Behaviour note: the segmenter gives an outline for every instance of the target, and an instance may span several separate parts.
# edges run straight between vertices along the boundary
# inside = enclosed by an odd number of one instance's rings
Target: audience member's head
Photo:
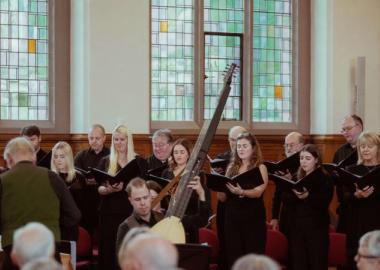
[[[294,154],[299,151],[300,151],[304,144],[304,141],[303,136],[301,133],[297,132],[290,132],[285,138],[284,149],[285,147],[285,155],[288,157]]]
[[[126,188],[129,200],[133,208],[134,213],[143,218],[144,219],[149,219],[151,212],[151,197],[150,192],[144,180],[138,177],[136,177],[129,182]]]
[[[8,167],[11,168],[21,161],[28,161],[35,162],[36,160],[36,155],[33,146],[30,141],[23,137],[17,137],[12,139],[11,139],[7,144],[4,151],[4,159],[6,160],[7,164]]]
[[[27,126],[23,128],[22,129],[20,135],[25,137],[28,139],[29,139],[33,146],[35,151],[37,152],[40,148],[41,136],[40,129],[35,125],[30,125],[32,126]]]
[[[152,143],[153,153],[156,158],[163,162],[167,160],[170,155],[171,151],[171,146],[173,141],[173,137],[170,130],[168,129],[160,129],[156,131],[155,131],[152,137]]]
[[[357,140],[360,134],[363,130],[363,122],[362,120],[359,116],[355,115],[350,115],[345,117],[342,123],[341,130],[341,132],[345,138],[347,142],[348,143],[352,145],[352,147],[355,147],[356,145]]]
[[[244,127],[240,126],[234,126],[229,130],[228,137],[229,143],[231,152],[233,153],[236,146],[237,137],[242,133],[247,131]]]
[[[99,124],[94,124],[90,129],[88,135],[88,141],[91,149],[96,153],[98,153],[102,151],[106,138],[106,134],[105,130],[103,126]]]
[[[29,262],[22,267],[21,270],[66,270],[66,268],[65,268],[52,258],[40,258]]]
[[[159,236],[149,232],[145,233],[140,233],[127,242],[125,238],[119,251],[119,263],[122,270],[141,270],[145,269],[154,270],[172,270],[177,269],[178,257],[178,253],[174,245],[167,240]],[[127,233],[126,239],[128,237]]]
[[[40,223],[35,222],[31,222],[15,231],[13,237],[13,245],[11,255],[13,262],[20,267],[29,262],[39,258],[53,258],[54,253],[55,249],[55,245],[53,233],[44,225]]]
[[[380,230],[376,230],[367,233],[362,236],[359,241],[359,246],[357,254],[355,258],[357,265],[358,270],[380,270]]]
[[[275,261],[268,257],[263,255],[249,254],[238,259],[234,264],[232,268],[232,270],[280,270],[279,266]]]

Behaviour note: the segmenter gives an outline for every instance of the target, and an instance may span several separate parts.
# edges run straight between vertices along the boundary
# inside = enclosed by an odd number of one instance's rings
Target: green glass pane
[[[47,26],[47,16],[42,15],[38,15],[37,18],[37,24],[40,28],[41,27]]]
[[[31,12],[36,13],[37,11],[37,2],[35,1],[31,1],[30,4],[30,9],[29,9]]]
[[[47,66],[48,64],[48,59],[47,54],[38,54],[37,57],[37,65],[40,66]]]
[[[39,39],[43,40],[47,40],[48,36],[48,32],[46,28],[40,28],[39,27],[38,32]]]
[[[23,107],[27,107],[28,105],[28,95],[26,94],[19,94],[18,97],[18,106]]]
[[[49,77],[47,75],[48,73],[47,68],[45,67],[38,67],[37,70],[37,78],[41,80],[45,80]]]
[[[268,0],[267,3],[267,8],[268,12],[274,12],[275,10],[275,8],[274,1],[270,1]]]

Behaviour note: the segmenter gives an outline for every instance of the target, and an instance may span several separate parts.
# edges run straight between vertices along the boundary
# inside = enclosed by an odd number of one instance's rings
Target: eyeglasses
[[[284,144],[283,147],[286,148],[292,148],[300,144],[298,143],[291,143],[287,144]]]
[[[353,128],[357,126],[357,124],[354,124],[356,125],[345,127],[343,127],[340,132],[343,133],[351,131]]]
[[[360,259],[362,258],[365,259],[379,259],[379,256],[367,255],[360,254],[359,251],[356,256],[358,261]]]
[[[157,144],[153,144],[153,147],[156,148],[163,148],[167,146],[169,144],[167,143],[161,143]]]

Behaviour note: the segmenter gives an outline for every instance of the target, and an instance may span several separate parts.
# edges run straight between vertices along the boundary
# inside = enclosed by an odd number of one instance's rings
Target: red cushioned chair
[[[286,266],[288,262],[288,243],[287,239],[284,234],[279,231],[275,230],[268,229],[267,231],[267,235],[266,248],[265,255],[266,255],[270,257],[276,261],[282,266]]]
[[[200,228],[199,231],[199,243],[204,244],[202,243],[207,243],[211,248],[210,268],[211,269],[217,269],[217,265],[219,248],[219,241],[216,232],[210,229],[206,228]]]
[[[91,269],[92,267],[92,247],[91,238],[89,234],[84,228],[80,227],[79,228],[79,233],[78,240],[76,244],[77,254],[77,261],[76,265],[77,269]]]
[[[345,266],[347,262],[346,245],[346,235],[341,233],[330,233],[329,236],[330,242],[329,247],[328,262],[328,266],[331,267]]]

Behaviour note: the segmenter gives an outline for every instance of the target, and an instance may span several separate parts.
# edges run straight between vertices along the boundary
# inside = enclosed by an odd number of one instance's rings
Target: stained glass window
[[[190,121],[194,119],[194,64],[193,60],[194,52],[194,28],[193,23],[194,17],[193,4],[193,0],[152,0],[151,11],[151,114],[152,121]]]
[[[204,0],[204,32],[213,32],[236,33],[243,33],[244,29],[244,13],[243,0]]]
[[[49,25],[48,6],[48,0],[0,0],[0,25],[1,29],[0,38],[0,79],[1,83],[0,88],[0,120],[48,120],[49,112],[49,54],[48,29]]]
[[[205,0],[204,5],[205,56],[205,73],[208,77],[205,81],[204,88],[204,119],[210,119],[218,103],[219,97],[223,84],[222,72],[226,67],[226,65],[233,62],[241,67],[242,41],[242,34],[244,30],[244,11],[243,0]],[[241,120],[241,89],[240,76],[238,76],[232,82],[230,95],[229,95],[222,118],[224,120]]]
[[[223,72],[228,64],[232,63],[232,62],[240,66],[242,36],[238,34],[236,35],[221,35],[205,34],[205,73],[208,78],[205,80],[204,107],[204,119],[211,119],[218,104],[221,89],[223,88]],[[236,76],[232,81],[230,94],[227,100],[222,118],[224,120],[241,120],[241,85],[239,71]]]
[[[293,63],[293,27],[292,8],[294,0],[251,0],[253,12],[244,11],[245,6],[250,6],[246,0],[204,0],[202,7],[200,2],[188,0],[152,0],[152,79],[151,83],[152,95],[152,121],[173,121],[190,120],[194,121],[193,111],[203,111],[201,118],[210,119],[218,102],[219,94],[222,84],[222,73],[227,63],[235,62],[242,68],[243,64],[252,67],[246,77],[237,76],[233,81],[232,88],[223,116],[223,120],[232,120],[256,122],[270,122],[289,123],[293,122]],[[198,70],[203,70],[208,78],[204,82],[204,88],[202,93],[203,102],[194,102],[194,68],[195,64]],[[204,39],[203,48],[193,41]],[[199,51],[200,58],[195,59],[193,55],[194,50]],[[177,54],[178,50],[184,51],[187,47],[189,54]],[[243,111],[252,111],[251,115],[244,114],[246,119],[242,119]],[[194,8],[203,8],[202,12],[198,12],[194,13]],[[252,85],[244,91],[242,85]],[[188,81],[178,80],[187,75]],[[251,42],[247,41],[247,37],[252,38]],[[192,31],[195,26],[198,31]],[[172,44],[169,35],[173,37]],[[184,71],[184,66],[190,67]],[[184,38],[187,33],[188,39]],[[249,100],[244,98],[250,96]]]
[[[291,0],[254,0],[253,21],[253,115],[252,117],[254,122],[292,122],[292,16]]]

